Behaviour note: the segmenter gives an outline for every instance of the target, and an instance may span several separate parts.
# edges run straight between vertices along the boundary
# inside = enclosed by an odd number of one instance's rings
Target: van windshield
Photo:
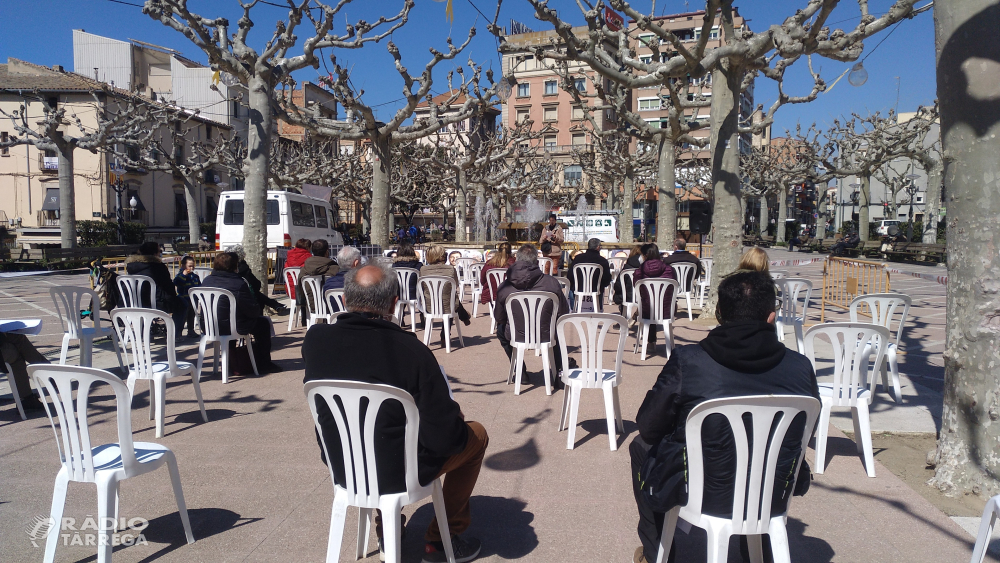
[[[223,224],[228,225],[244,225],[244,201],[241,199],[228,199],[225,204],[223,216]],[[269,199],[266,202],[267,225],[278,225],[280,220],[279,215],[278,201]]]

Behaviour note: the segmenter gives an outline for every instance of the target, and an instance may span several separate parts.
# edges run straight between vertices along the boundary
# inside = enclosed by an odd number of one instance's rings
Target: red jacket
[[[285,263],[285,267],[302,267],[306,259],[313,255],[309,250],[300,248],[292,248],[287,255]]]

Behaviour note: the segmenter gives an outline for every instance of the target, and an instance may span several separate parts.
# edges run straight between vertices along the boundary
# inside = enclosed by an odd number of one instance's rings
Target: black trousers
[[[508,328],[508,323],[497,324],[497,336],[500,343],[506,354],[509,359],[513,358],[514,349],[506,333]],[[558,348],[558,341],[553,340],[554,362],[556,372],[562,370],[561,357]],[[553,377],[557,377],[556,373]]]
[[[257,318],[250,332],[252,336],[254,357],[257,363],[259,368],[265,368],[271,365],[271,324],[266,316],[262,316]],[[234,350],[237,342],[234,340],[230,342],[230,351]]]

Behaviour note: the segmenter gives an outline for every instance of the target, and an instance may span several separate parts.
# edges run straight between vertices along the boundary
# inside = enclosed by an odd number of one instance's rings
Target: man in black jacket
[[[676,263],[684,262],[693,264],[695,267],[691,274],[689,274],[688,282],[689,286],[697,278],[702,274],[703,270],[700,259],[692,253],[686,250],[686,240],[682,238],[677,238],[673,244],[673,251],[671,255],[663,258],[664,263],[672,266]]]
[[[252,334],[254,358],[261,373],[275,373],[283,370],[271,361],[271,325],[267,318],[263,316],[261,307],[257,302],[250,286],[237,272],[239,257],[234,253],[226,252],[217,254],[214,259],[212,273],[203,280],[202,287],[226,289],[234,295],[236,302],[236,329],[239,334]],[[230,302],[221,299],[218,306],[219,326],[221,334],[232,334],[230,323]],[[231,345],[236,343],[232,340]]]
[[[376,264],[350,270],[345,279],[345,304],[349,312],[338,317],[335,324],[315,324],[306,334],[302,348],[305,365],[305,382],[331,379],[390,385],[408,392],[413,398],[419,412],[418,447],[418,478],[422,485],[444,475],[443,494],[456,562],[473,561],[482,547],[477,539],[457,537],[471,524],[469,500],[478,477],[488,442],[486,430],[479,422],[466,422],[459,405],[451,396],[450,387],[433,353],[414,335],[390,321],[398,296],[398,279],[390,269]],[[379,489],[382,494],[404,491],[403,433],[405,417],[399,403],[386,403],[377,415],[375,431],[379,439],[376,449]],[[335,481],[344,487],[345,471],[337,423],[323,400],[317,403],[318,418],[326,448],[332,458]],[[426,531],[424,563],[446,562],[436,518]],[[381,519],[377,516],[376,530],[381,538]]]
[[[154,241],[148,241],[139,246],[138,253],[130,256],[126,259],[126,274],[131,275],[143,275],[151,278],[154,282],[155,304],[147,301],[145,291],[141,296],[141,304],[129,304],[133,307],[155,308],[168,313],[173,313],[177,294],[170,271],[160,258],[160,245]],[[174,319],[176,324],[181,319]],[[124,307],[124,302],[119,304]]]
[[[569,286],[571,292],[577,291],[577,277],[581,276],[579,281],[583,281],[583,274],[574,272],[574,267],[581,264],[591,264],[601,266],[601,276],[599,282],[600,290],[603,292],[606,287],[611,284],[612,280],[610,265],[607,259],[600,255],[601,245],[601,241],[595,237],[588,240],[588,246],[587,250],[575,256],[572,260],[568,269]]]
[[[815,375],[808,358],[780,344],[773,324],[775,319],[775,289],[770,276],[760,272],[742,272],[727,277],[720,283],[717,310],[718,325],[699,344],[676,347],[653,387],[647,394],[636,416],[639,435],[630,445],[634,493],[640,516],[638,531],[642,546],[635,551],[634,562],[639,563],[655,561],[665,514],[652,509],[639,483],[644,480],[643,465],[649,455],[668,463],[684,460],[685,426],[688,415],[695,406],[710,399],[751,395],[781,394],[820,397]],[[711,416],[703,425],[704,466],[710,470],[706,478],[702,513],[731,518],[735,479],[732,467],[735,463],[735,448],[728,422],[713,421]],[[778,475],[791,475],[800,451],[804,417],[798,417],[788,430],[778,463]],[[791,479],[776,481],[771,514],[784,513],[791,491]],[[674,480],[662,479],[659,483],[671,483],[676,489],[671,493],[681,504],[685,495],[684,462],[679,462]],[[804,463],[799,469],[799,479],[810,479]]]

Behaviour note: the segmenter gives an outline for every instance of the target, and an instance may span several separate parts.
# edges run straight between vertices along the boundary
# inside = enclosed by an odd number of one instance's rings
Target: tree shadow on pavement
[[[540,461],[540,454],[534,438],[532,437],[519,447],[496,453],[487,457],[484,462],[484,466],[497,471],[520,471],[537,465]]]
[[[481,540],[483,548],[478,559],[485,560],[492,556],[504,560],[514,560],[524,558],[536,548],[539,542],[532,524],[534,517],[533,513],[525,511],[526,504],[523,500],[489,496],[481,496],[473,495],[470,500],[472,523],[467,534]],[[433,505],[428,501],[417,510],[407,522],[403,548],[403,562],[408,563],[421,561],[425,533],[433,515]]]
[[[596,437],[600,437],[607,440],[608,428],[606,419],[591,419],[593,420],[578,421],[580,429],[584,430],[587,434],[581,438],[578,437],[574,447],[580,447]],[[620,448],[627,443],[630,435],[638,429],[637,425],[632,421],[623,419],[624,433],[618,436],[618,447]]]

